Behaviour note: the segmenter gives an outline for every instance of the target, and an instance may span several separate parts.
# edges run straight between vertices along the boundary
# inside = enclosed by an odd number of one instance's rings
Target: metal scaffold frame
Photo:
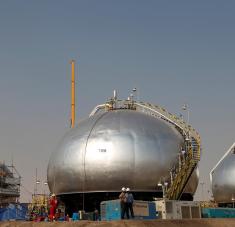
[[[9,166],[7,166],[3,163],[0,163],[0,206],[2,206],[6,205],[10,203],[15,203],[19,197],[20,196],[20,192],[21,176],[13,165]]]

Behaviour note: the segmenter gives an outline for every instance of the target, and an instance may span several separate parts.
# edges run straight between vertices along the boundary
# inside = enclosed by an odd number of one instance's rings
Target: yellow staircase
[[[185,145],[186,149],[185,153],[182,157],[182,159],[176,168],[173,174],[171,173],[169,177],[165,177],[172,180],[168,185],[165,195],[165,197],[171,200],[179,200],[193,172],[197,166],[200,160],[201,150],[200,141],[200,137],[196,130],[189,125],[180,118],[168,112],[163,108],[159,106],[153,105],[149,103],[140,102],[136,102],[135,105],[137,111],[141,111],[152,116],[159,117],[164,120],[174,125],[176,128],[182,135],[185,139]]]
[[[171,200],[179,200],[181,196],[190,177],[197,166],[197,165],[200,160],[200,145],[199,141],[193,145],[191,140],[188,145],[189,145],[189,149],[186,152],[182,165],[178,165],[176,172],[173,178],[173,180],[168,189],[166,192],[166,198],[170,199]]]

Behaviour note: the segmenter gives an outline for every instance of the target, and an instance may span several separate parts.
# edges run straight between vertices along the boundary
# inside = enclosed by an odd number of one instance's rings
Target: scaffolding
[[[0,207],[3,207],[11,203],[15,203],[18,202],[18,199],[20,195],[20,185],[21,179],[20,175],[13,164],[10,166],[8,166],[1,162],[0,165]]]

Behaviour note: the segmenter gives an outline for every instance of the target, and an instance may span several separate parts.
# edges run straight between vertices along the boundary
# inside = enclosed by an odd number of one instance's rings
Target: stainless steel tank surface
[[[93,192],[118,192],[122,186],[130,187],[134,191],[142,191],[146,192],[155,191],[160,178],[169,174],[169,170],[178,159],[178,154],[184,141],[181,135],[174,126],[159,118],[153,117],[146,114],[132,110],[113,110],[92,116],[82,121],[74,128],[69,131],[60,142],[56,150],[52,153],[48,167],[48,180],[50,191],[59,195],[84,192],[88,193]],[[198,170],[196,170],[190,180],[187,188],[191,193],[195,192],[198,182]]]
[[[234,143],[225,154],[211,171],[210,173],[210,177],[212,189],[212,191],[215,201],[219,203],[230,203],[234,201],[235,199],[235,143]]]

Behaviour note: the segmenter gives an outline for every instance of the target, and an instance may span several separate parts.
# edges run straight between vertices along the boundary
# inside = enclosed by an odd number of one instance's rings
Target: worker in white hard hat
[[[125,213],[127,214],[127,210],[126,195],[126,189],[127,188],[123,187],[122,186],[121,193],[119,196],[120,201],[121,205],[121,219],[124,219],[125,215]],[[129,219],[129,215],[127,215],[127,219],[128,217]]]
[[[133,205],[134,199],[133,195],[130,190],[130,188],[126,188],[126,197],[127,213],[127,217],[129,216],[129,212],[130,210],[131,217],[134,218]]]

